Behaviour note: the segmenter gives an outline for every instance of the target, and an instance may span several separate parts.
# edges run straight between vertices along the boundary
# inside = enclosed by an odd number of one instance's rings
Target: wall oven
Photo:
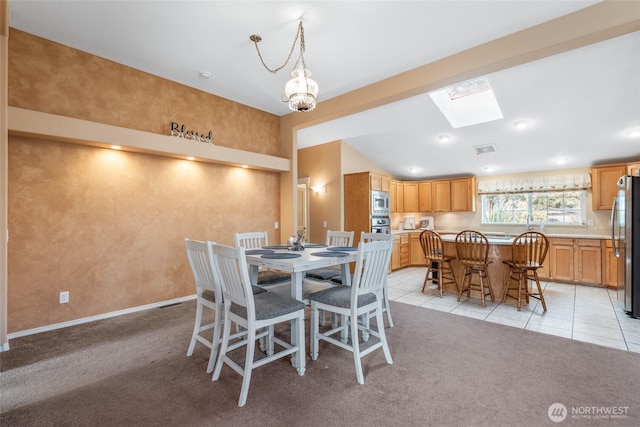
[[[372,233],[390,234],[390,221],[389,217],[378,217],[372,216],[371,225],[372,223]]]
[[[371,191],[371,216],[390,216],[390,193],[381,191]]]

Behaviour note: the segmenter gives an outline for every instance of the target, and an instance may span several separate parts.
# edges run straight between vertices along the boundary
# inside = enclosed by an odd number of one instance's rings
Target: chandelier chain
[[[258,47],[258,43],[262,39],[258,36],[252,36],[251,39],[254,43],[257,52],[259,57],[262,64],[267,70],[273,74],[275,74],[280,70],[287,66],[293,54],[296,44],[300,38],[300,57],[304,65],[304,60],[303,56],[305,49],[304,33],[304,29],[302,25],[302,21],[300,21],[296,35],[290,51],[285,61],[281,66],[274,69],[269,68],[264,60]]]

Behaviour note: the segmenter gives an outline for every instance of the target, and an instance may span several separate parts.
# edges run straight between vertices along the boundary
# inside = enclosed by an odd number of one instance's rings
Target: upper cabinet
[[[432,212],[432,182],[428,181],[418,183],[418,212]]]
[[[383,191],[390,192],[390,177],[388,176],[379,175],[375,174],[370,174],[370,186],[371,190]]]
[[[458,212],[475,211],[476,209],[475,203],[476,199],[476,177],[465,177],[467,178],[452,179],[450,187],[451,195],[450,199],[451,201],[451,205],[450,210],[453,212]]]
[[[627,174],[627,165],[620,164],[607,166],[595,167],[591,168],[592,180],[592,206],[593,210],[612,210],[613,201],[617,194],[617,182],[620,177]]]
[[[432,182],[432,212],[450,212],[451,208],[451,180],[439,180]]]
[[[391,181],[391,213],[414,212],[430,213],[435,212],[461,212],[476,211],[476,177],[465,177],[461,178],[427,181]]]
[[[419,203],[418,202],[418,182],[403,182],[403,212],[418,212]]]

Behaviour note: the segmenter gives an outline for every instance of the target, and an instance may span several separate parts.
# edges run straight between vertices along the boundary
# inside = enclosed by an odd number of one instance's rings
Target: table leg
[[[258,281],[258,276],[259,266],[250,264],[249,267],[249,273],[250,281],[253,286],[256,286]]]
[[[303,278],[304,274],[301,272],[291,272],[291,297],[299,301],[302,301],[302,292]],[[291,343],[296,346],[298,342],[298,330],[299,326],[297,321],[293,320],[290,322],[291,326]],[[294,354],[291,358],[291,362],[293,367],[298,368],[296,359]],[[303,375],[304,371],[304,367],[302,367],[302,374],[298,374]],[[303,351],[306,356],[306,348]]]

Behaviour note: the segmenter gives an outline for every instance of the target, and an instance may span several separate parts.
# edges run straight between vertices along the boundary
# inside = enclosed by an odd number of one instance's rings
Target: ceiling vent
[[[494,145],[490,144],[487,145],[483,145],[477,146],[472,147],[475,149],[477,155],[493,153],[497,151]]]

